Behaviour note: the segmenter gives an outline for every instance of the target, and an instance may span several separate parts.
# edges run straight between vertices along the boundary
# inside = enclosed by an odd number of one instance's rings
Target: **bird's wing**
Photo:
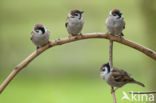
[[[31,33],[30,40],[32,40],[33,36],[32,38],[33,34],[33,30]]]
[[[67,28],[68,24],[68,16],[65,23],[65,27]]]
[[[133,81],[133,77],[132,79],[128,74],[128,73],[123,70],[117,69],[113,69],[112,74],[112,80],[113,78],[115,82],[128,82]]]
[[[125,26],[126,24],[123,17],[123,29],[125,29]]]
[[[67,23],[66,21],[65,26],[67,29],[68,22]]]

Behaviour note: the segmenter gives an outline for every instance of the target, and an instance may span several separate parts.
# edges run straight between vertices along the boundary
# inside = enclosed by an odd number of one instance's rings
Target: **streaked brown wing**
[[[68,23],[66,21],[65,26],[67,28]]]
[[[119,82],[126,82],[124,83],[128,82],[133,81],[133,77],[132,79],[128,74],[128,73],[123,70],[118,69],[114,69],[112,72],[112,76],[114,80],[114,81]]]
[[[125,26],[126,24],[123,17],[123,29],[125,29]]]

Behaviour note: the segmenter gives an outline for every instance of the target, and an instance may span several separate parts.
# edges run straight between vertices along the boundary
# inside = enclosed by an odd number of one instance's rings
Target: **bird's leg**
[[[51,45],[51,42],[49,40],[47,44]]]
[[[71,38],[72,36],[73,35],[69,34],[68,38]]]
[[[58,38],[59,39],[55,40],[56,43],[60,45],[62,44],[59,44],[59,41],[62,39]],[[70,37],[69,36],[69,38],[70,38]]]
[[[37,50],[41,47],[37,46],[36,49],[36,51],[37,55],[39,51]]]
[[[61,39],[56,39],[55,42],[57,42]]]
[[[111,87],[111,94],[115,92],[114,87]]]
[[[80,32],[80,36],[83,36],[82,32],[81,34]]]
[[[52,45],[52,42],[48,41],[48,43],[47,43],[49,47],[48,48],[52,47],[53,43]]]
[[[112,35],[110,34],[112,33],[108,32],[105,34]]]
[[[117,86],[114,90],[114,93],[118,88]]]
[[[37,46],[36,49],[37,51],[39,48],[39,46]]]
[[[119,35],[120,39],[123,39],[124,34],[122,33]]]

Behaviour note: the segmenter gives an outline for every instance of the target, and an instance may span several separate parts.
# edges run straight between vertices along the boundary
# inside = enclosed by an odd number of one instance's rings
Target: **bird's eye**
[[[73,15],[78,16],[78,14],[76,13]]]
[[[116,16],[116,14],[113,14],[113,16]]]
[[[105,71],[105,69],[102,69],[102,71]]]
[[[36,30],[37,33],[39,33],[39,30]]]

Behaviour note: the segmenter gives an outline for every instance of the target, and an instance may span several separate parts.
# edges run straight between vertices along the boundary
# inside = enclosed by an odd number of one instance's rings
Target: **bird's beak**
[[[85,11],[80,11],[81,14],[85,13],[83,12]]]

